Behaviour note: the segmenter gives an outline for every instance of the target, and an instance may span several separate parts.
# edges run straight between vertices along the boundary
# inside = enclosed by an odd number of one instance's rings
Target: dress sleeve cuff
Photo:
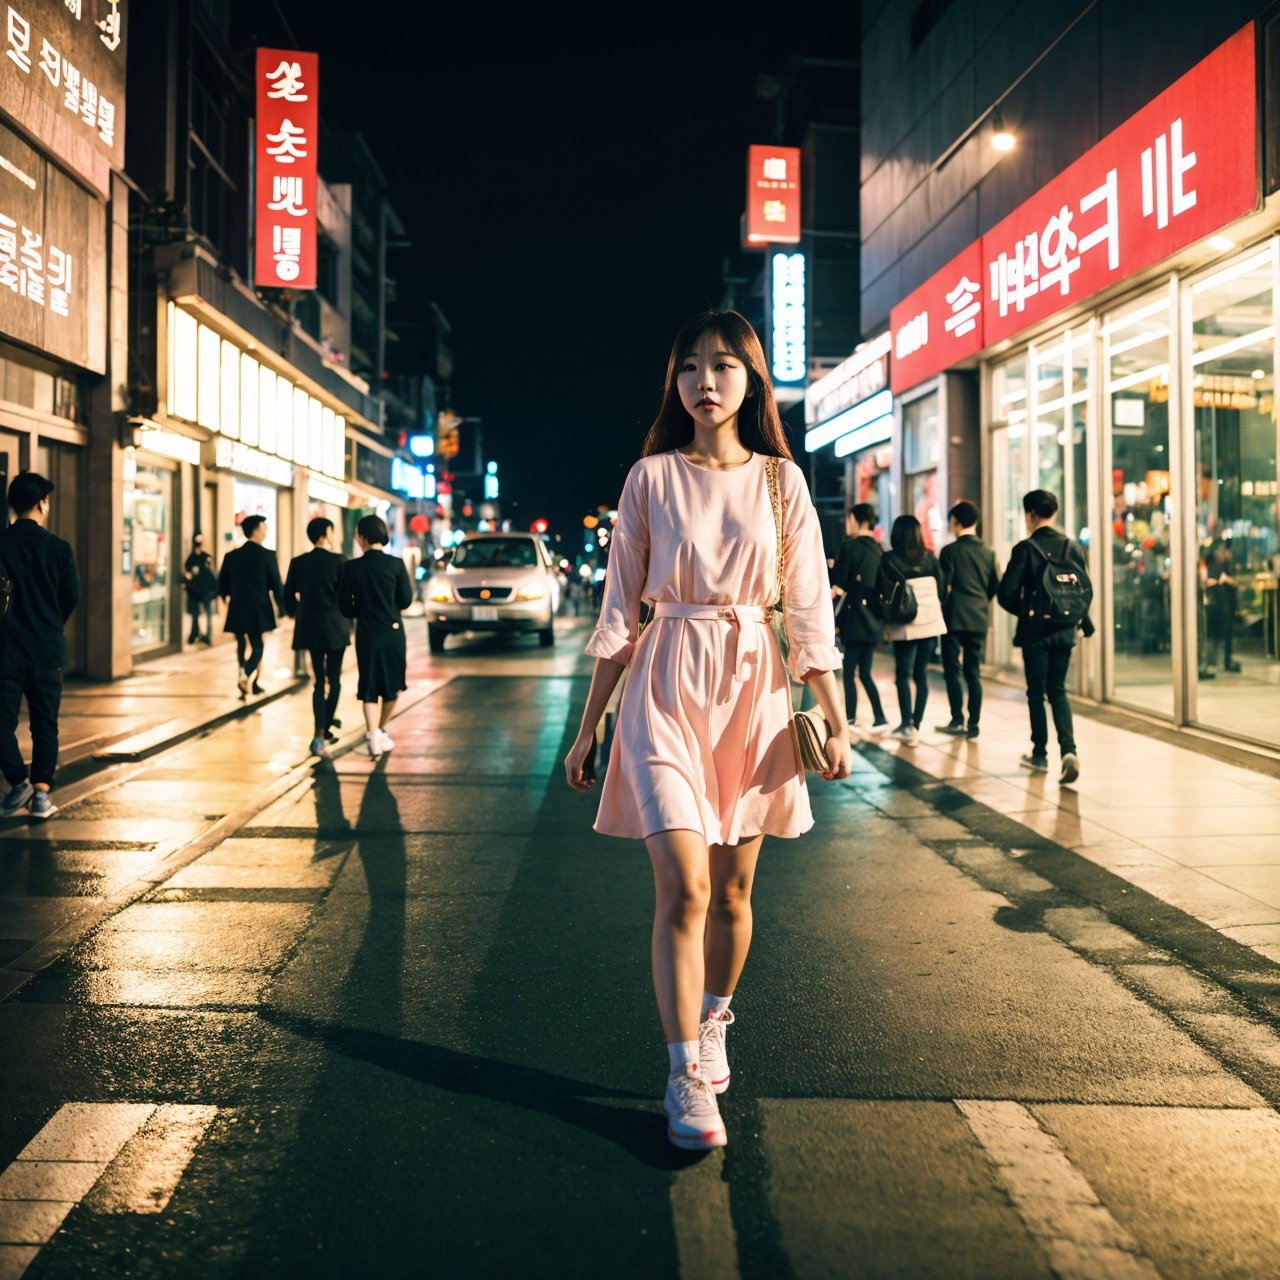
[[[788,664],[794,678],[799,682],[810,670],[827,671],[837,671],[843,666],[842,655],[834,645],[818,644],[811,644],[798,648],[792,647],[788,653]]]
[[[586,656],[606,659],[624,666],[629,665],[634,648],[634,642],[623,632],[605,627],[596,627],[585,649]]]

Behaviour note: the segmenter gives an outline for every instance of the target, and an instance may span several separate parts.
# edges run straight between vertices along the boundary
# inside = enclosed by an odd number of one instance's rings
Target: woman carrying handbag
[[[588,763],[600,714],[626,667],[628,673],[595,828],[604,834],[645,841],[654,872],[656,899],[652,941],[653,979],[670,1059],[664,1107],[671,1143],[693,1151],[725,1145],[726,1137],[716,1098],[730,1083],[724,1031],[734,1021],[729,1005],[751,941],[751,888],[763,836],[796,837],[813,825],[804,773],[792,735],[789,679],[768,624],[782,586],[792,674],[808,684],[828,724],[843,727],[832,610],[819,524],[801,473],[789,457],[759,340],[737,312],[707,312],[686,323],[673,343],[660,410],[622,494],[599,622],[585,651],[597,659],[579,733],[565,761],[568,784],[581,792],[595,781]],[[847,777],[850,752],[845,732],[826,735],[824,779]],[[638,637],[642,601],[653,602],[653,619]]]

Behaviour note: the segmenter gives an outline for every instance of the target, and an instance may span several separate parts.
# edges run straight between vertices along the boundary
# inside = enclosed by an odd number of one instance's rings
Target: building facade
[[[1275,309],[1280,280],[1280,151],[1276,143],[1275,10],[1228,0],[1214,6],[1106,2],[1076,7],[955,1],[948,5],[864,4],[862,326],[888,341],[896,465],[890,484],[891,513],[914,512],[940,538],[948,504],[963,496],[980,500],[988,536],[1003,561],[1022,532],[1021,494],[1042,487],[1059,495],[1063,526],[1086,547],[1095,588],[1099,641],[1083,646],[1074,673],[1077,693],[1165,720],[1271,746],[1280,745],[1280,517],[1275,372]],[[1012,619],[999,618],[990,655],[1001,666],[1013,665]]]

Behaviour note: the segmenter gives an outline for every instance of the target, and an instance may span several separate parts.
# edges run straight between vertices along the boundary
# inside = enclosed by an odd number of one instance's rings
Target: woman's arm
[[[850,750],[844,713],[843,694],[838,688],[834,671],[815,671],[806,672],[805,681],[822,711],[831,731],[826,744],[826,755],[831,767],[819,775],[825,780],[836,780],[848,777],[850,772]]]
[[[578,791],[587,791],[594,783],[594,776],[584,775],[584,766],[594,744],[596,727],[603,716],[608,702],[625,670],[623,665],[606,658],[597,657],[578,735],[565,760],[566,779],[570,787]]]

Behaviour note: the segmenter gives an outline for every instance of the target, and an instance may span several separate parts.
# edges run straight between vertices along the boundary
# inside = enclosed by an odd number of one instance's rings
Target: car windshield
[[[531,567],[538,563],[536,551],[532,540],[523,538],[487,538],[464,542],[457,547],[453,559],[454,567],[462,568]]]

